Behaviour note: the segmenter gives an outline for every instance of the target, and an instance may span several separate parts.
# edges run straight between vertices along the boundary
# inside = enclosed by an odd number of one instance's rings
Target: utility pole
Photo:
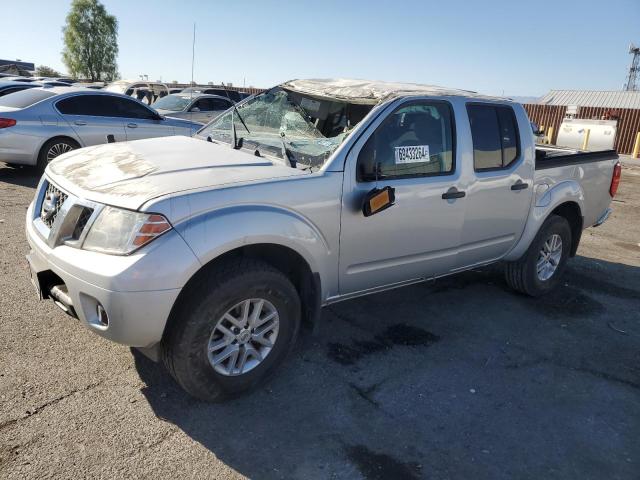
[[[638,72],[640,72],[640,47],[636,47],[632,42],[629,47],[629,54],[633,55],[633,57],[629,70],[626,83],[623,90],[630,91],[634,91],[638,90],[637,80]]]

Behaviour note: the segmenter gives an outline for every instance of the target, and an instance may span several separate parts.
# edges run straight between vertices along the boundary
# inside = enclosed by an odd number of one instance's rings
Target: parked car
[[[10,76],[8,77],[3,77],[3,80],[8,80],[18,82],[24,82],[26,83],[37,82],[37,79],[33,77],[14,76]]]
[[[207,123],[217,116],[217,115],[233,106],[235,103],[227,98],[216,95],[196,94],[182,93],[180,94],[172,94],[160,99],[153,104],[153,107],[158,113],[176,118],[181,118],[202,123]]]
[[[183,88],[169,88],[169,94],[174,94],[181,93],[183,90]]]
[[[77,81],[66,77],[46,77],[40,76],[38,77],[30,77],[33,78],[35,82],[36,81],[41,82],[52,82],[68,84],[70,85]]]
[[[568,260],[576,253],[583,229],[605,222],[621,176],[616,151],[582,153],[552,148],[536,150],[527,113],[521,105],[505,99],[437,87],[340,79],[290,81],[253,98],[213,120],[192,138],[174,137],[95,147],[59,157],[48,166],[27,213],[28,258],[36,290],[105,338],[141,349],[152,358],[161,359],[184,390],[204,400],[217,400],[253,388],[281,364],[295,341],[302,321],[317,322],[321,306],[503,261],[509,287],[532,297],[548,293],[559,284]]]
[[[0,79],[0,97],[23,90],[31,88],[35,88],[39,86],[38,84],[21,82],[8,81],[4,81],[4,79]]]
[[[105,86],[104,90],[111,92],[124,94],[136,98],[142,102],[149,105],[153,104],[156,100],[169,94],[169,89],[165,84],[156,82],[123,80],[117,80]]]
[[[86,82],[77,82],[72,84],[72,86],[76,87],[80,87],[99,90],[100,89],[104,88],[104,83],[102,82],[84,83]]]
[[[223,96],[221,97],[227,98],[237,103],[247,97],[243,96],[246,92],[241,92],[224,88],[216,87],[200,87],[196,86],[194,87],[188,87],[184,89],[180,92],[185,94],[190,93],[196,93],[214,95]]]
[[[82,147],[99,144],[173,135],[191,135],[203,125],[185,120],[163,117],[149,107],[130,97],[101,90],[91,90],[66,86],[68,87],[34,88],[0,97],[0,161],[12,164],[36,165],[41,169],[60,154]]]

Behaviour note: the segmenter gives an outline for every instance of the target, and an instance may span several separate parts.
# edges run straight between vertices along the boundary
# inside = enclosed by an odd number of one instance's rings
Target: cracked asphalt
[[[49,303],[36,301],[25,261],[24,215],[38,179],[31,170],[0,166],[0,479],[40,478],[152,478],[457,479],[552,479],[638,479],[640,463],[640,167],[626,167],[612,217],[603,227],[587,230],[560,289],[549,296],[535,300],[509,292],[497,267],[470,272],[429,284],[421,284],[331,306],[323,311],[321,330],[314,336],[306,332],[284,367],[271,382],[252,394],[218,406],[201,403],[184,395],[159,365],[123,346],[103,341]]]

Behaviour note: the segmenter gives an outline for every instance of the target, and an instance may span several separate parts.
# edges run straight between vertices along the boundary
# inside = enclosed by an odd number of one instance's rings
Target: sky
[[[391,2],[350,0],[283,1],[127,0],[101,0],[109,12],[117,17],[119,24],[119,46],[118,67],[122,78],[137,78],[144,73],[154,80],[189,82],[191,73],[193,23],[196,24],[194,79],[197,83],[230,82],[237,86],[269,87],[293,78],[345,77],[420,83],[467,89],[493,95],[539,96],[551,89],[584,89],[619,90],[623,86],[631,59],[627,47],[632,41],[640,45],[640,0],[508,0],[464,1],[396,0]],[[66,71],[61,59],[62,29],[71,0],[21,0],[4,7],[0,39],[0,59],[20,59]]]

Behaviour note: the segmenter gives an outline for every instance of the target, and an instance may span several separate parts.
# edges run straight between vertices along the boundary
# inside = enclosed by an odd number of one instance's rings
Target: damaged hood
[[[280,163],[235,150],[230,147],[187,137],[174,136],[103,145],[76,150],[60,156],[47,167],[46,175],[64,190],[83,198],[101,203],[135,210],[151,199],[165,195],[205,188],[214,188],[239,183],[280,178],[305,174],[301,171],[288,167]]]

